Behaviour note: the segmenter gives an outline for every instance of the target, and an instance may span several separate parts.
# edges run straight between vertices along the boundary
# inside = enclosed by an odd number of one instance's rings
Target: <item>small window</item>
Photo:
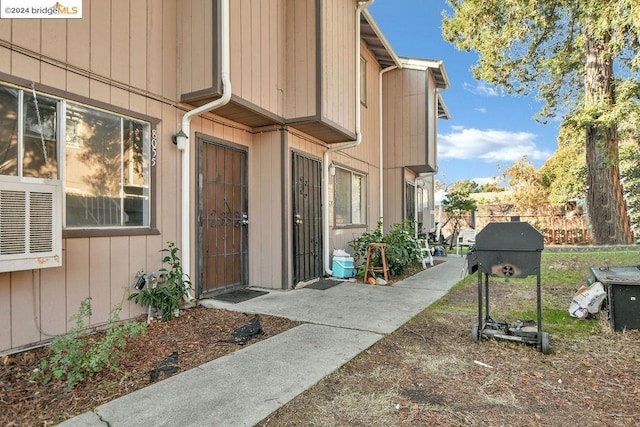
[[[362,104],[367,105],[367,62],[362,56],[360,59],[360,100]]]
[[[366,205],[366,176],[341,168],[336,168],[335,181],[335,198],[334,213],[336,226],[365,225],[367,216]]]
[[[405,221],[416,221],[416,200],[415,196],[416,190],[415,184],[412,182],[406,182],[405,191]]]

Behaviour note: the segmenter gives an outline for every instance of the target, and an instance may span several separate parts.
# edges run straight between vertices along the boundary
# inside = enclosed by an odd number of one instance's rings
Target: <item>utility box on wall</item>
[[[640,329],[640,269],[634,265],[629,267],[611,267],[603,268],[591,267],[592,273],[596,280],[602,283],[607,292],[607,298],[610,324],[612,329],[616,331],[621,331],[627,329]]]

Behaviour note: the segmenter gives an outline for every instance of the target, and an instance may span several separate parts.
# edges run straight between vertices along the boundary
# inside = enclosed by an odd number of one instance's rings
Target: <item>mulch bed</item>
[[[129,340],[126,349],[130,357],[122,361],[119,372],[102,371],[90,380],[79,384],[67,393],[65,389],[65,383],[55,382],[43,385],[30,379],[32,372],[39,367],[41,359],[50,357],[50,349],[46,347],[6,356],[0,359],[0,425],[6,426],[41,425],[54,425],[67,419],[90,410],[104,403],[149,385],[152,371],[176,351],[180,371],[187,370],[242,348],[233,342],[233,331],[249,323],[252,317],[241,313],[223,310],[198,307],[183,310],[181,316],[169,322],[154,321],[148,326],[146,334],[142,337]],[[263,315],[259,319],[265,333],[249,341],[247,345],[271,337],[291,328],[297,324],[286,319]],[[161,372],[158,381],[166,377]],[[146,316],[139,320],[146,321]]]

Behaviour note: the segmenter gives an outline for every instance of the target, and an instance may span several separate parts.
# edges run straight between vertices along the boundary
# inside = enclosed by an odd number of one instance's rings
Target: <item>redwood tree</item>
[[[637,94],[632,90],[623,90],[640,79],[640,2],[633,0],[447,0],[453,15],[445,15],[443,22],[443,37],[460,49],[478,52],[478,62],[472,69],[474,76],[513,94],[527,95],[534,94],[545,103],[539,118],[547,118],[556,115],[559,109],[568,112],[568,120],[583,130],[587,168],[587,200],[594,242],[602,244],[630,243],[633,239],[619,175],[618,140],[617,125],[631,110],[638,109]]]

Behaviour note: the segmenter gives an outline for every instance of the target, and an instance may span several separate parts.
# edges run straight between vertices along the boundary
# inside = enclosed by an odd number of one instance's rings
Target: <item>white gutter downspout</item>
[[[330,154],[333,152],[358,146],[362,142],[361,126],[360,122],[361,116],[360,88],[360,18],[362,11],[370,6],[375,0],[358,0],[355,17],[355,37],[356,47],[355,64],[356,82],[355,89],[356,115],[355,119],[356,131],[356,140],[344,143],[335,145],[325,151],[323,155],[323,192],[322,196],[323,216],[323,249],[324,269],[326,274],[333,275],[329,260],[329,244],[330,240],[329,235],[329,198],[328,191]]]
[[[384,169],[383,167],[384,163],[383,140],[384,142],[383,129],[383,75],[387,72],[398,68],[398,66],[391,66],[383,69],[379,72],[379,149],[379,218],[381,225],[383,231],[384,229]]]
[[[182,117],[181,130],[175,135],[178,150],[182,151],[181,158],[182,167],[181,186],[182,197],[181,202],[182,209],[181,226],[181,256],[185,278],[190,275],[191,258],[190,219],[191,214],[190,195],[190,146],[189,141],[190,135],[190,122],[192,118],[220,107],[228,103],[231,97],[230,66],[229,15],[229,0],[222,0],[221,5],[221,65],[222,97],[189,111]],[[190,295],[184,299],[192,302],[194,298]]]

